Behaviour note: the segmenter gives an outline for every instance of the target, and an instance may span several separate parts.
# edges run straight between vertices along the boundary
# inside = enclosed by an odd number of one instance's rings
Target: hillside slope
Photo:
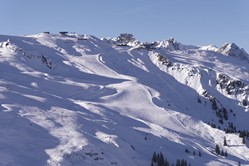
[[[0,35],[0,42],[0,131],[0,165],[12,166],[45,165],[57,166],[86,165],[96,166],[100,165],[139,166],[150,165],[153,152],[161,152],[170,163],[174,163],[178,159],[187,160],[192,166],[207,165],[213,166],[226,165],[249,165],[248,131],[249,121],[248,107],[249,77],[249,66],[248,55],[245,51],[234,44],[227,44],[218,49],[214,45],[201,47],[184,45],[173,39],[151,43],[142,43],[136,40],[132,35],[124,34],[114,39],[100,39],[89,35],[67,34],[49,34],[44,33],[20,37]],[[214,150],[217,144],[228,156],[217,155]],[[228,145],[224,147],[224,138]],[[191,153],[186,153],[186,148]],[[196,155],[200,152],[201,156]]]

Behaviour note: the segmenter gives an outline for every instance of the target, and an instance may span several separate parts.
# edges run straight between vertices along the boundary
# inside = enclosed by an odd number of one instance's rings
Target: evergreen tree
[[[155,162],[157,161],[157,156],[155,152],[153,154],[152,161]]]
[[[219,119],[219,123],[223,124],[223,119]]]
[[[224,156],[224,152],[222,148],[221,152],[221,156]]]
[[[223,111],[223,115],[225,120],[228,120],[228,113],[226,109],[224,108],[221,110]]]
[[[184,160],[184,166],[188,166],[188,164],[187,160]]]
[[[168,163],[167,159],[165,159],[164,164],[163,166],[170,166],[169,161]]]
[[[215,148],[215,152],[218,156],[220,153],[220,149],[218,145],[217,144]]]
[[[226,136],[225,138],[224,136],[224,146],[227,146]]]
[[[151,162],[151,166],[154,166],[154,164],[152,160]]]
[[[201,158],[202,155],[200,151],[199,152],[198,154]]]
[[[156,161],[158,162],[160,157],[159,153],[158,152]]]
[[[183,166],[187,166],[187,164],[185,160],[183,159],[182,158],[180,165]]]
[[[189,153],[189,151],[186,147],[185,152],[188,153]]]
[[[245,135],[242,139],[242,143],[245,144],[246,142]]]
[[[243,137],[242,134],[241,130],[240,132],[239,130],[239,137]]]
[[[177,159],[176,162],[176,166],[181,166],[181,162],[180,159]]]
[[[240,160],[238,163],[238,166],[241,166]]]
[[[159,165],[162,166],[163,166],[164,162],[164,157],[162,153],[163,152],[160,152],[160,156],[158,162]]]
[[[227,157],[227,151],[225,151],[224,154],[225,157]]]

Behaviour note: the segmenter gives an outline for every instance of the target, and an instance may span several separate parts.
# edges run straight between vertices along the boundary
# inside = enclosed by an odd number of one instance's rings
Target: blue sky
[[[226,42],[234,42],[249,52],[249,0],[153,0],[62,0],[0,0],[0,4],[1,8],[0,12],[1,18],[0,34],[17,35],[30,34],[39,33],[45,31],[56,33],[60,31],[67,31],[94,35],[98,37],[114,37],[121,33],[125,32],[134,34],[137,39],[143,41],[151,41],[167,39],[172,36],[179,41],[186,44],[205,45],[213,43],[219,46]]]

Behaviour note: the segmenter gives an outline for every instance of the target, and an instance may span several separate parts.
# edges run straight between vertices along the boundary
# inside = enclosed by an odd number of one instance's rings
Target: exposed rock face
[[[159,42],[157,47],[161,48],[165,48],[172,51],[173,50],[179,50],[180,48],[180,43],[177,42],[174,38],[170,38],[170,39]]]
[[[163,63],[162,64],[166,66],[167,67],[172,67],[173,65],[174,64],[162,55],[160,54],[158,54],[156,55],[159,61]]]
[[[120,34],[117,38],[114,39],[114,40],[116,44],[116,45],[121,46],[129,46],[133,44],[136,40],[134,36],[131,34],[125,33]]]
[[[238,80],[234,80],[232,79],[228,76],[224,74],[219,74],[217,80],[216,80],[219,85],[221,89],[225,89],[226,91],[229,95],[233,94],[237,95],[235,94],[241,94],[246,92],[247,91],[246,88],[245,84],[242,81]]]

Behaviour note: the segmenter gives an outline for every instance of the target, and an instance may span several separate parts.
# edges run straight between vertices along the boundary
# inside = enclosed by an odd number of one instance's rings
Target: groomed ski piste
[[[53,34],[41,33],[36,35],[18,36],[12,36],[0,35],[0,161],[0,165],[5,166],[103,166],[146,166],[151,165],[153,153],[162,153],[169,163],[175,163],[177,159],[184,159],[193,166],[219,166],[249,165],[249,139],[240,136],[239,131],[249,131],[248,97],[249,87],[249,55],[235,44],[225,44],[219,48],[213,45],[205,46],[194,46],[181,44],[172,38],[164,41],[159,41],[152,43],[142,43],[136,40],[132,35],[124,34],[116,38],[106,38],[100,39],[94,36],[71,33]],[[227,156],[218,154],[215,150],[217,144],[223,152],[227,152]],[[236,127],[236,132],[226,132],[226,128],[233,129]],[[224,146],[224,138],[228,144]]]

